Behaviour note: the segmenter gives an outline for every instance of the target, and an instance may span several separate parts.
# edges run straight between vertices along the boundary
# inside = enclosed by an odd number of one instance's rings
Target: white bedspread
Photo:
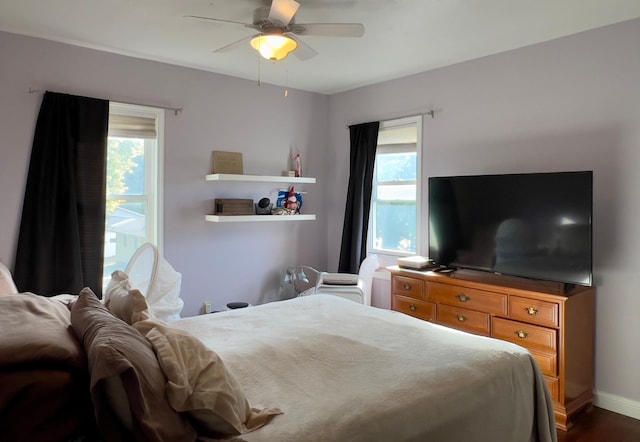
[[[183,319],[171,324],[194,334],[218,354],[238,379],[252,405],[279,407],[284,412],[263,428],[241,437],[248,442],[329,441],[397,442],[402,441],[483,441],[502,442],[553,441],[557,439],[552,404],[543,377],[529,353],[521,347],[501,341],[467,334],[409,317],[400,313],[365,306],[331,295],[315,295],[248,308]]]

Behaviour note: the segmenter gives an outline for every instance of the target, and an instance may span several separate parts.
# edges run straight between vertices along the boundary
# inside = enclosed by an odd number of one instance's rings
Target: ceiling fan
[[[209,17],[188,15],[188,17],[224,23],[236,24],[259,31],[257,33],[217,49],[213,52],[221,53],[233,50],[243,45],[247,42],[265,58],[273,62],[283,60],[291,52],[301,60],[306,60],[317,55],[316,51],[297,37],[306,35],[340,37],[361,37],[364,33],[364,26],[359,23],[295,23],[295,16],[300,6],[296,0],[272,0],[271,5],[257,8],[254,12],[252,23],[246,23]]]

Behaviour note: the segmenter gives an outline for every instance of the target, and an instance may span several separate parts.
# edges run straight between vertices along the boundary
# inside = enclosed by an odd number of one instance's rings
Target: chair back
[[[367,256],[361,263],[359,271],[359,276],[363,283],[364,301],[364,305],[371,305],[371,297],[373,281],[373,275],[377,270],[386,266],[384,259],[376,255],[372,254]]]

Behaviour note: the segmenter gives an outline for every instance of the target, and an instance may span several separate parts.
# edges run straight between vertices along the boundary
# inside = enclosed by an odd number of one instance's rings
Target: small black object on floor
[[[231,302],[226,305],[226,307],[229,309],[236,309],[245,308],[249,306],[249,304],[245,302]]]

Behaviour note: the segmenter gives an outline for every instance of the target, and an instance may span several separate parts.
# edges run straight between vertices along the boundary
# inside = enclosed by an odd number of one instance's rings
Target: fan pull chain
[[[284,96],[287,97],[288,97],[288,60],[285,59],[285,91]]]
[[[261,61],[260,59],[261,57],[258,51],[257,55],[257,59],[258,67],[257,65],[258,71],[258,86],[261,86]]]

